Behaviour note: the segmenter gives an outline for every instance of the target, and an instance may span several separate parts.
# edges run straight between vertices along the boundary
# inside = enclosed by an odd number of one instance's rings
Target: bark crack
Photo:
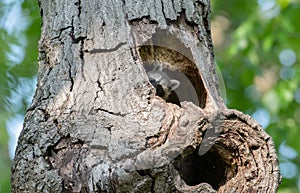
[[[74,31],[75,31],[73,21],[74,23],[74,19],[72,17],[72,26],[70,26],[71,30],[70,35],[72,39],[73,43],[77,44],[78,43],[82,41],[87,37],[85,36],[80,36],[76,37]]]
[[[101,91],[103,91],[104,90],[102,86],[100,80],[99,82],[99,78],[98,77],[96,84],[97,82],[97,86],[100,90]],[[99,92],[99,91],[97,91],[97,95]]]
[[[75,37],[75,35],[74,30],[75,32],[74,25],[74,18],[72,18],[72,23],[70,35],[72,39],[72,41],[74,44],[78,44],[78,42],[80,47],[79,50],[79,56],[81,60],[81,69],[82,73],[81,73],[84,80],[86,80],[86,79],[83,72],[84,72],[83,67],[84,69],[84,50],[83,52],[84,41],[86,37],[87,36],[81,36]],[[78,3],[79,8],[78,9],[80,10],[79,13],[80,14],[81,13],[81,9],[80,0]],[[78,16],[79,17],[81,15],[78,15]],[[77,5],[77,3],[74,4]]]
[[[77,6],[78,6],[78,18],[80,18],[81,12],[82,11],[81,0],[77,0],[79,1],[74,4]]]
[[[80,40],[80,53],[81,65],[81,69],[82,73],[81,73],[84,80],[85,82],[86,80],[84,73],[84,53],[83,49],[84,45],[84,38],[83,38],[81,39]]]
[[[100,53],[105,53],[117,51],[120,47],[127,44],[127,42],[122,42],[120,43],[116,46],[114,48],[106,49],[93,49],[89,51],[87,50],[84,51],[87,52],[91,54]]]
[[[177,9],[176,11],[174,0],[171,0],[172,7],[175,13],[177,14]]]
[[[119,112],[115,113],[117,112],[112,112],[105,109],[99,108],[95,109],[96,113],[98,111],[102,111],[108,113],[112,115],[124,117],[128,114],[123,114]]]
[[[68,73],[70,81],[71,81],[70,90],[71,93],[73,90],[74,84],[74,80],[72,76],[72,67],[70,63],[68,63],[69,65]]]
[[[63,32],[64,31],[68,29],[72,29],[72,26],[69,26],[62,28],[59,30],[59,34],[56,36],[50,39],[53,40],[58,39],[61,35]]]
[[[165,7],[163,1],[164,0],[161,0],[162,9],[162,13],[164,17],[164,18],[166,21],[167,23],[167,18],[165,12]]]

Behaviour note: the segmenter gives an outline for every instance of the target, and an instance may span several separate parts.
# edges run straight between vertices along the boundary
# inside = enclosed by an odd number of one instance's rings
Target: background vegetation
[[[299,60],[300,46],[300,2],[296,0],[232,0],[228,1],[218,0],[212,0],[212,30],[215,48],[216,61],[225,83],[222,93],[227,95],[226,102],[229,108],[237,109],[253,116],[273,138],[278,153],[281,171],[283,179],[278,193],[291,193],[300,192],[300,175],[299,171],[300,161],[299,153],[300,149],[300,101],[300,64]],[[37,1],[27,0],[1,0],[0,5],[0,172],[0,192],[10,192],[10,166],[14,151],[17,136],[21,129],[26,109],[30,104],[35,89],[37,68],[38,44],[41,23]]]

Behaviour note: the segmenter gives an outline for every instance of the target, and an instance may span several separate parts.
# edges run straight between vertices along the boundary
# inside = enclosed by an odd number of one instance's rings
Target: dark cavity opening
[[[205,155],[199,156],[197,150],[195,152],[188,156],[184,158],[177,158],[174,163],[174,167],[178,172],[187,185],[192,186],[197,185],[201,183],[206,183],[210,184],[213,188],[217,190],[224,182],[226,178],[226,164],[216,152],[212,151],[207,152]]]
[[[205,108],[206,104],[207,94],[203,83],[202,78],[197,67],[193,61],[192,53],[191,53],[190,49],[185,47],[175,36],[163,30],[160,30],[153,34],[151,39],[147,41],[141,46],[139,48],[139,54],[144,64],[144,67],[147,72],[151,71],[157,63],[163,63],[163,71],[171,78],[180,81],[180,86],[175,90],[180,102],[189,101],[202,108]]]

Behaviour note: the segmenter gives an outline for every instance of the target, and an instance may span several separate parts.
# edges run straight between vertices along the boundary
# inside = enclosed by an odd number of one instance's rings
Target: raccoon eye
[[[156,95],[160,97],[164,98],[165,94],[165,92],[161,85],[157,85],[156,88]]]
[[[158,82],[153,79],[148,80],[150,81],[150,83],[154,86],[152,87],[157,87],[158,84],[156,83]]]

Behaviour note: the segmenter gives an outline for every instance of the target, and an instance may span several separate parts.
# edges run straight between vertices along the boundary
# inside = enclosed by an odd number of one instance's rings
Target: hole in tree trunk
[[[201,156],[198,155],[198,150],[184,158],[177,158],[174,163],[174,166],[180,175],[187,185],[192,186],[197,185],[201,183],[207,183],[211,185],[216,190],[225,182],[227,174],[226,173],[226,169],[227,165],[216,152],[212,150]]]
[[[185,47],[175,36],[163,30],[159,30],[153,34],[151,38],[138,48],[140,57],[144,65],[145,70],[148,72],[152,70],[159,62],[163,65],[163,72],[165,73],[172,79],[178,80],[180,82],[180,86],[175,90],[180,102],[189,101],[202,108],[205,108],[207,95],[201,76],[197,67],[193,61],[193,57],[191,52],[189,48]]]

